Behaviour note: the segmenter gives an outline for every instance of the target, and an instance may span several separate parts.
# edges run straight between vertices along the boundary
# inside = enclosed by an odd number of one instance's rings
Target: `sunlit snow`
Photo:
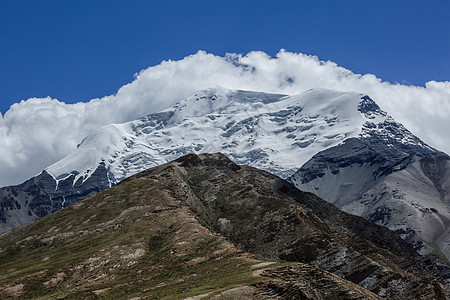
[[[315,154],[322,150],[338,145],[345,139],[363,134],[362,130],[366,122],[384,122],[389,116],[369,117],[357,110],[362,95],[355,92],[340,92],[324,89],[309,90],[301,94],[292,96],[215,88],[211,88],[191,95],[174,106],[159,113],[155,113],[138,120],[122,124],[112,124],[99,129],[83,140],[80,146],[69,156],[47,168],[48,172],[58,180],[71,174],[76,174],[75,183],[81,176],[85,180],[94,172],[100,162],[104,162],[108,170],[111,181],[115,183],[144,169],[167,162],[189,153],[222,152],[238,163],[251,165],[271,172],[286,178],[296,171]]]

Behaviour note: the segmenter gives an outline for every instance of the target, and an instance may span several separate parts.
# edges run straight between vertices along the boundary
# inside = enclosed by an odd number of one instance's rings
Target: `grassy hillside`
[[[249,255],[238,250],[231,244],[198,224],[191,211],[167,194],[158,183],[145,177],[129,182],[82,201],[1,237],[1,249],[0,264],[2,272],[0,276],[0,292],[1,296],[14,295],[26,298],[44,296],[49,299],[66,297],[76,299],[106,295],[110,297],[120,297],[146,294],[149,298],[169,296],[177,298],[227,288],[244,283],[248,284],[262,280],[252,275],[252,266],[260,262]]]

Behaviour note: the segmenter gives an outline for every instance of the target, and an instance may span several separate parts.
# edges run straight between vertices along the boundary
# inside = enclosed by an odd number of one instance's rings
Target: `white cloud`
[[[371,74],[362,75],[356,74],[329,61],[321,61],[315,56],[293,53],[281,50],[274,58],[263,52],[252,52],[246,55],[231,54],[221,57],[201,51],[178,61],[164,61],[159,65],[143,70],[136,75],[134,81],[120,88],[116,94],[99,99],[94,99],[87,103],[66,104],[55,99],[47,98],[41,99],[33,98],[13,105],[0,119],[0,186],[19,183],[41,171],[42,169],[71,152],[81,140],[95,128],[110,123],[119,123],[135,119],[146,114],[161,110],[174,104],[194,91],[218,85],[231,88],[295,94],[314,87],[321,87],[347,91],[356,91],[370,95],[381,107],[430,145],[450,154],[450,141],[448,137],[450,121],[450,82],[429,81],[425,87],[409,86],[385,82]]]

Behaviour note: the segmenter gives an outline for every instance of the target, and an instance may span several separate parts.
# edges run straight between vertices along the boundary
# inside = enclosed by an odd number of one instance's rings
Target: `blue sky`
[[[245,53],[255,50],[261,50],[273,56],[282,48],[294,52],[316,55],[322,60],[330,60],[356,73],[371,73],[386,81],[420,85],[430,80],[450,81],[450,1],[214,1],[79,1],[34,1],[0,0],[0,112],[5,113],[11,104],[27,98],[51,96],[67,103],[82,101],[113,94],[123,85],[132,81],[134,73],[167,59],[178,60],[201,49],[221,56],[228,52]]]
[[[386,111],[431,146],[450,153],[448,130],[450,123],[450,1],[385,0],[297,1],[250,1],[186,0],[182,1],[110,0],[0,0],[0,186],[21,183],[72,152],[80,142],[96,128],[109,124],[126,122],[166,108],[196,91],[218,85],[228,88],[294,94],[317,87],[368,94]],[[242,53],[231,61],[223,58],[226,53]],[[282,78],[295,79],[288,86]],[[243,64],[256,72],[245,72]],[[28,100],[11,106],[21,100]]]

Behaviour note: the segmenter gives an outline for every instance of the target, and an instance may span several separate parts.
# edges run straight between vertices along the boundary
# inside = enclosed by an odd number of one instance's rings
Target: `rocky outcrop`
[[[347,281],[343,281],[342,278],[317,267],[302,263],[274,269],[265,270],[260,274],[270,278],[270,281],[259,283],[254,285],[257,289],[256,294],[263,297],[258,299],[262,299],[267,296],[270,299],[361,299],[382,299],[382,298],[357,285]]]

